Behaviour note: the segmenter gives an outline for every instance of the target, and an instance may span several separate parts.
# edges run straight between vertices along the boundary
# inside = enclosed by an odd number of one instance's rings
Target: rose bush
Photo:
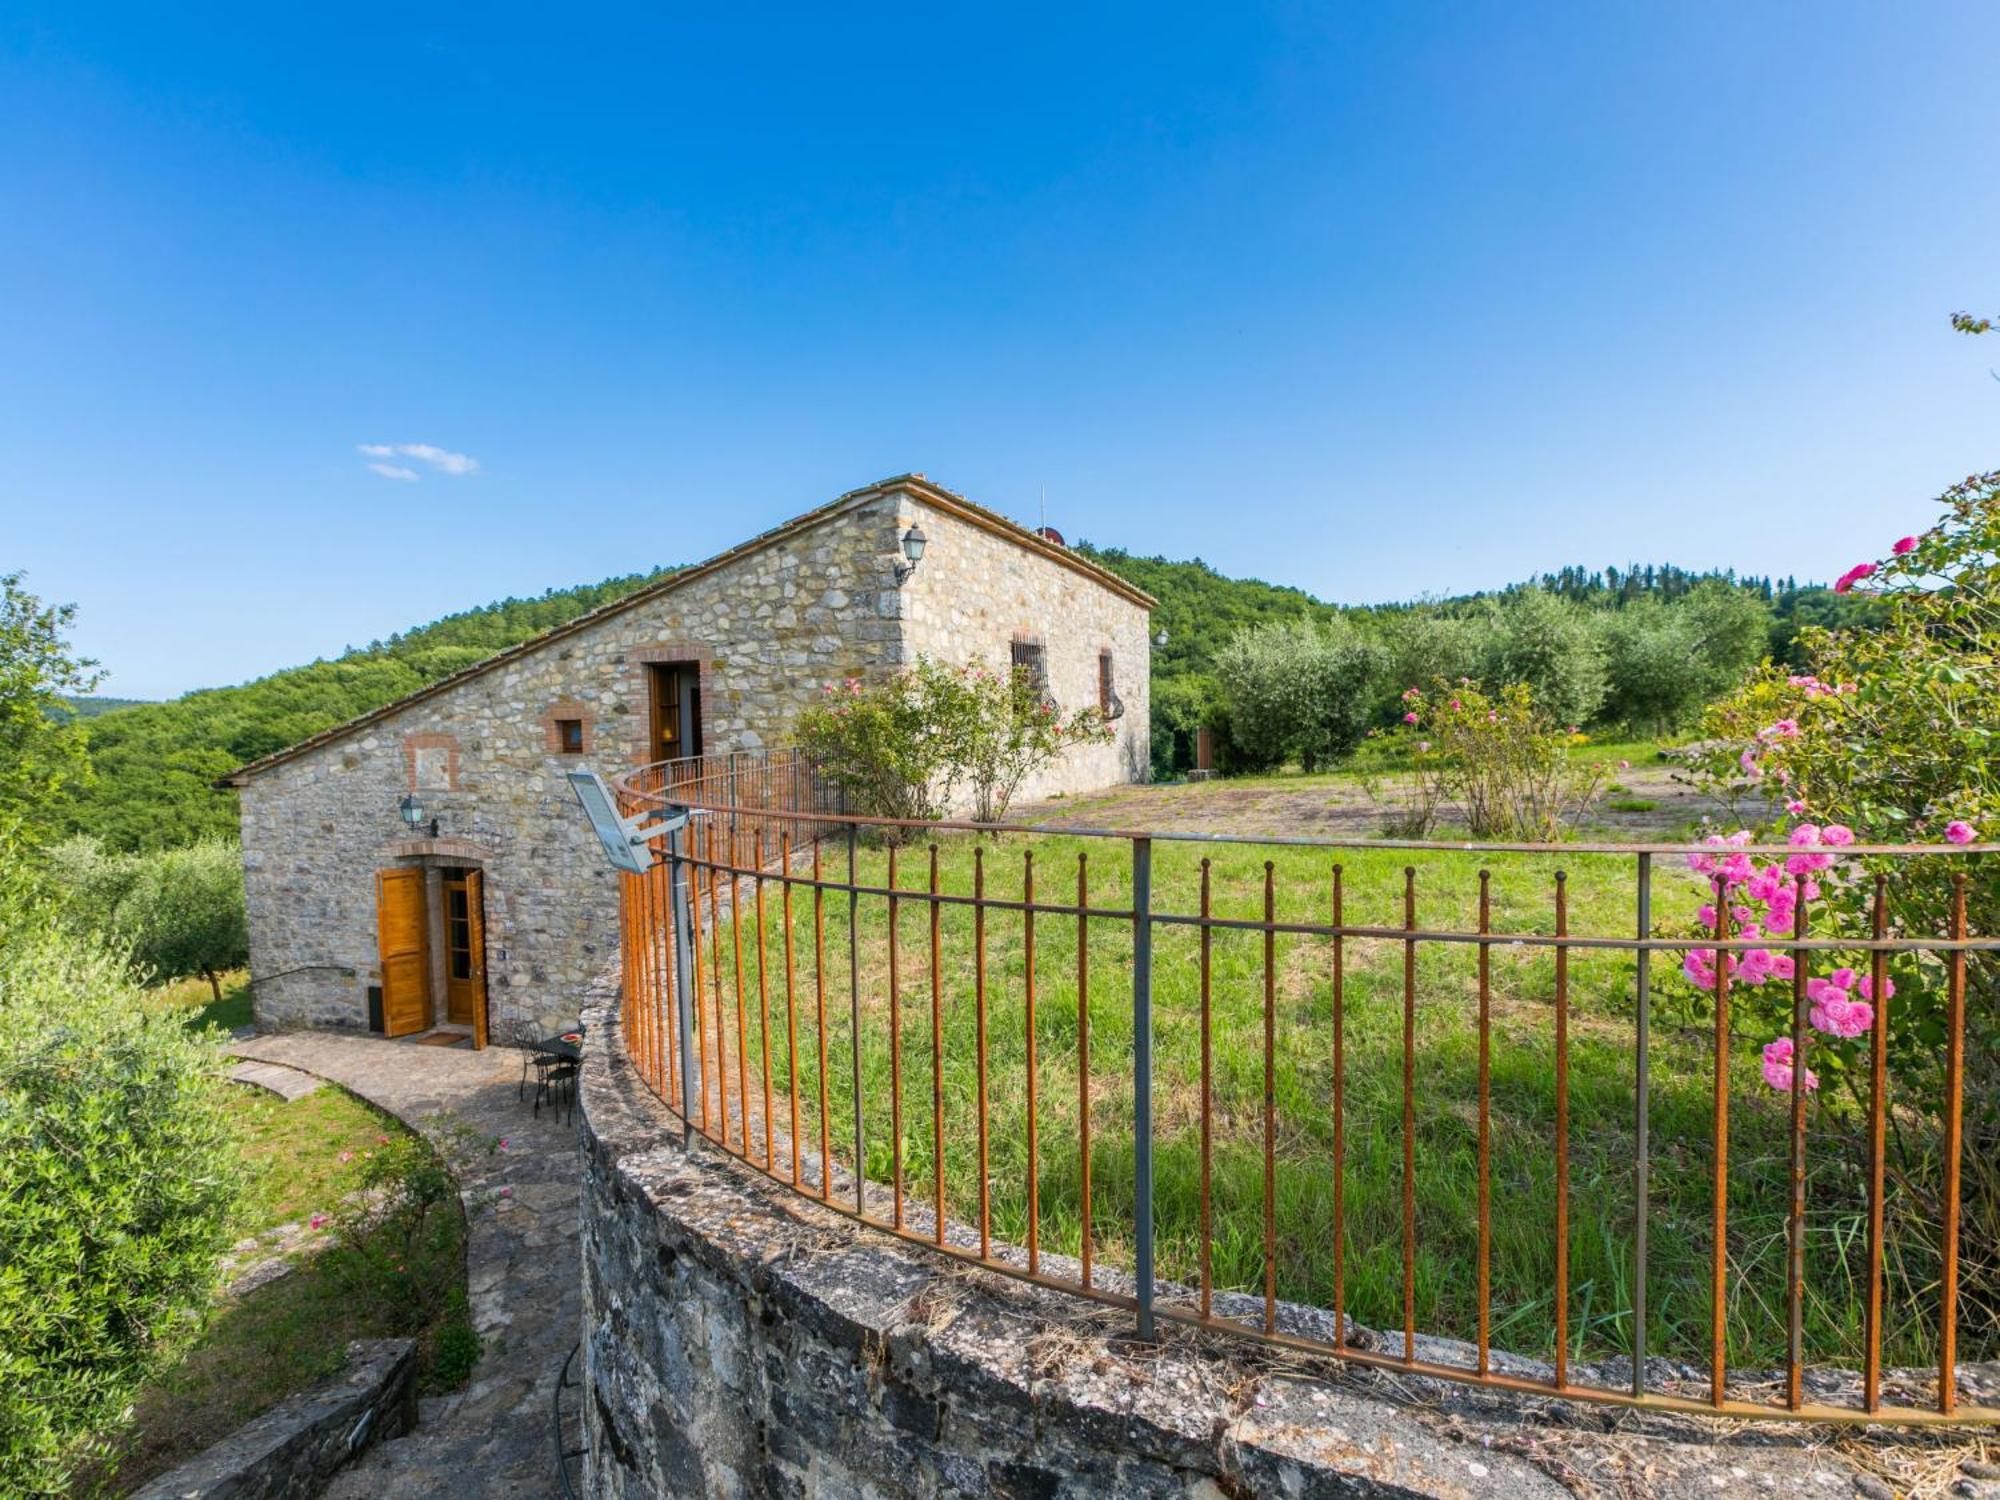
[[[1803,902],[1813,935],[1864,937],[1872,930],[1878,886],[1890,936],[1947,936],[1956,892],[1963,889],[1971,934],[2000,935],[2000,868],[1962,852],[2000,824],[2000,472],[1973,476],[1944,493],[1939,521],[1845,570],[1835,588],[1875,595],[1877,622],[1870,630],[1802,631],[1805,671],[1768,668],[1708,711],[1706,776],[1714,789],[1762,812],[1765,829],[1785,835],[1792,851],[1779,859],[1752,857],[1749,831],[1711,839],[1694,866],[1715,883],[1729,936],[1789,935]],[[1865,1162],[1866,1060],[1880,1030],[1892,1080],[1888,1212],[1908,1244],[1935,1246],[1943,1213],[1941,1153],[1936,1149],[1947,1028],[1948,960],[1938,953],[1902,953],[1884,966],[1878,994],[1873,961],[1864,950],[1814,954],[1807,989],[1809,1037],[1804,1059],[1791,1056],[1792,984],[1795,973],[1788,955],[1754,948],[1723,958],[1740,1013],[1766,1036],[1763,1076],[1774,1088],[1790,1090],[1796,1065],[1815,1094],[1817,1119],[1857,1164]],[[2000,1061],[1989,1032],[2000,1003],[2000,965],[1974,954],[1967,964],[1962,1314],[1989,1335],[2000,1330]],[[1840,856],[1853,843],[1934,843],[1938,854],[1916,860]],[[1716,949],[1689,953],[1686,974],[1699,990],[1715,988]]]

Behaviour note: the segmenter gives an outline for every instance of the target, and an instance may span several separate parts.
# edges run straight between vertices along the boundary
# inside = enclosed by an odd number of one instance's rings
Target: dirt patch
[[[1016,810],[1018,821],[1063,827],[1209,833],[1254,837],[1378,838],[1395,809],[1401,779],[1388,777],[1373,790],[1352,775],[1338,774],[1126,786],[1031,804]],[[1617,769],[1605,779],[1619,790],[1599,790],[1578,833],[1634,842],[1674,839],[1700,826],[1704,816],[1719,825],[1736,821],[1730,806],[1688,785],[1686,773],[1665,762]],[[1464,835],[1457,808],[1448,808],[1439,835],[1447,838]]]

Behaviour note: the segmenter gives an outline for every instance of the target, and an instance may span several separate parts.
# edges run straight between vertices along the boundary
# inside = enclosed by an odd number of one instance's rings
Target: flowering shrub
[[[1890,935],[1941,937],[1949,931],[1954,874],[1964,874],[1969,928],[1976,935],[2000,933],[2000,883],[1993,866],[1950,855],[2000,826],[2000,474],[1983,474],[1945,492],[1941,519],[1925,532],[1895,539],[1881,559],[1857,562],[1834,585],[1839,592],[1874,596],[1874,629],[1801,632],[1804,671],[1768,668],[1709,710],[1704,727],[1714,750],[1705,768],[1711,786],[1765,811],[1794,848],[1779,864],[1729,850],[1748,834],[1710,842],[1697,867],[1722,883],[1735,935],[1789,934],[1801,888],[1817,935],[1864,934],[1872,930],[1876,862],[1837,854],[1852,842],[1935,842],[1939,857],[1879,863]],[[1842,1081],[1844,1104],[1818,1093],[1820,1118],[1856,1163],[1866,1160],[1861,1062],[1881,1032],[1892,1080],[1888,1213],[1911,1243],[1934,1242],[1942,1217],[1941,1157],[1935,1135],[1946,1032],[1946,966],[1941,954],[1898,954],[1876,994],[1872,966],[1821,953],[1809,982],[1807,1089]],[[1967,965],[1964,1186],[1961,1316],[2000,1324],[2000,1061],[1978,1020],[2000,1006],[2000,967],[1977,959]],[[1791,986],[1761,982],[1794,974],[1783,956],[1752,949],[1735,956],[1728,969],[1754,1023],[1769,1037],[1791,1028]],[[1763,1077],[1773,1088],[1791,1089],[1794,1063],[1788,1034],[1765,1046]],[[1688,975],[1701,990],[1714,988],[1715,954],[1690,954]]]
[[[1400,735],[1412,769],[1408,798],[1391,831],[1406,837],[1427,837],[1446,803],[1457,803],[1474,838],[1554,840],[1572,823],[1593,797],[1602,769],[1574,763],[1567,752],[1578,731],[1540,711],[1527,684],[1518,683],[1490,696],[1467,678],[1454,685],[1441,682],[1428,691],[1413,686],[1403,693]]]
[[[1705,727],[1716,746],[1705,771],[1723,791],[1782,809],[1794,843],[1837,847],[1859,836],[1871,842],[1936,841],[1945,848],[1973,843],[1981,826],[2000,827],[2000,474],[1977,475],[1945,493],[1943,518],[1925,533],[1898,538],[1880,561],[1856,563],[1835,586],[1845,592],[1867,583],[1886,611],[1880,628],[1846,632],[1808,630],[1801,639],[1812,670],[1792,673],[1770,668],[1710,710]],[[1891,1012],[1889,1040],[1899,1067],[1933,1065],[1942,1034],[1943,968],[1934,956],[1900,961],[1909,992]],[[1948,919],[1951,866],[1931,860],[1890,880],[1887,893],[1892,930],[1942,936]],[[1866,931],[1872,886],[1856,873],[1827,883],[1821,924]],[[1968,882],[1968,917],[1975,933],[2000,931],[2000,881],[1976,878]],[[1842,969],[1819,981],[1871,1001]],[[1868,1030],[1837,1006],[1823,1014],[1850,1017],[1845,1038]],[[1986,966],[1974,965],[1973,985],[1986,976]]]
[[[801,716],[796,740],[864,815],[921,820],[943,818],[960,788],[969,793],[976,818],[1000,821],[1022,783],[1073,745],[1108,741],[1112,732],[1096,707],[1064,712],[1023,668],[1002,672],[974,661],[956,669],[922,656],[911,669],[871,683],[853,679],[825,688],[821,701]]]

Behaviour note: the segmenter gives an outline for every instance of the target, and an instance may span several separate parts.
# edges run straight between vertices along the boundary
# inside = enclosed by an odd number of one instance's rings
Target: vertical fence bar
[[[1151,839],[1143,836],[1132,839],[1134,1052],[1135,1180],[1135,1267],[1138,1337],[1149,1340],[1154,1337],[1154,1265],[1153,1180]]]
[[[1940,1355],[1938,1400],[1940,1413],[1951,1415],[1956,1407],[1957,1288],[1960,1231],[1966,959],[1963,947],[1951,951],[1948,964],[1945,1112],[1942,1149],[1945,1176],[1942,1202],[1943,1238],[1939,1301]],[[1963,871],[1954,873],[1950,936],[1955,943],[1965,943],[1967,935],[1967,876]]]
[[[1026,1231],[1027,1264],[1031,1275],[1039,1270],[1039,1191],[1036,1018],[1036,961],[1034,907],[1034,851],[1024,851],[1024,892],[1023,901],[1025,998],[1024,1015],[1026,1118],[1025,1125],[1027,1161],[1026,1174],[1027,1226]]]
[[[1477,1131],[1478,1151],[1477,1218],[1477,1373],[1484,1377],[1490,1370],[1491,1212],[1490,1036],[1491,1010],[1490,968],[1491,944],[1483,941],[1477,947],[1478,985],[1478,1074]],[[1478,876],[1478,930],[1483,938],[1491,933],[1490,894],[1490,871],[1481,869]]]
[[[1728,1058],[1730,1031],[1729,1000],[1729,972],[1734,956],[1720,946],[1714,951],[1715,995],[1713,1059],[1713,1128],[1714,1142],[1712,1211],[1711,1320],[1711,1404],[1718,1408],[1724,1406],[1726,1374],[1728,1159],[1729,1075]],[[1731,918],[1727,878],[1718,876],[1715,882],[1715,936],[1719,942],[1728,940]]]
[[[774,1133],[769,994],[767,973],[766,908],[764,865],[765,823],[760,819],[756,826],[757,872],[754,877],[756,932],[756,956],[757,982],[760,1016],[760,1047],[762,1064],[764,1155],[767,1172],[773,1167],[775,1146]],[[768,798],[768,787],[763,793]]]
[[[1211,1225],[1212,1151],[1212,975],[1212,930],[1208,924],[1211,913],[1211,861],[1204,856],[1200,869],[1199,988],[1201,1066],[1200,1089],[1199,1289],[1201,1317],[1210,1317],[1212,1309],[1212,1229]]]
[[[991,1243],[990,1181],[988,1159],[988,1059],[987,1055],[985,897],[983,847],[974,847],[974,931],[977,1147],[980,1253],[982,1259],[990,1257]]]
[[[938,846],[933,842],[929,847],[929,959],[931,1003],[933,1114],[934,1230],[936,1243],[944,1245],[946,1236],[946,1163],[944,1130],[943,1041],[941,965],[941,914],[938,854]]]
[[[850,822],[847,828],[848,953],[854,1138],[853,1164],[857,1215],[865,1218],[866,1168],[863,1127],[862,1044],[860,1020],[858,956],[859,951],[857,853],[858,827]]]
[[[1559,1390],[1567,1386],[1569,1331],[1569,1125],[1568,948],[1559,942],[1555,951],[1555,1090],[1556,1122],[1555,1289],[1555,1385]],[[1568,937],[1566,871],[1555,871],[1555,926],[1558,939]]]
[[[689,1106],[699,1088],[705,1090],[705,1084],[695,1072],[694,1011],[696,996],[692,953],[694,938],[692,913],[694,909],[685,854],[688,824],[669,834],[670,884],[674,950],[673,974],[679,1042],[680,1082],[685,1145],[691,1111]]]
[[[1345,1284],[1344,1165],[1345,1012],[1344,995],[1344,912],[1343,867],[1335,862],[1331,875],[1331,921],[1334,928],[1332,989],[1333,1059],[1333,1183],[1332,1190],[1333,1280],[1333,1307],[1336,1346],[1346,1347]]]
[[[1089,980],[1087,852],[1079,850],[1077,875],[1078,1101],[1080,1193],[1080,1284],[1087,1290],[1092,1286],[1093,1222],[1091,1207],[1091,1103],[1089,1049]]]
[[[814,836],[812,857],[817,1065],[821,1192],[823,1201],[830,1199],[832,1174],[830,1147],[830,1116],[826,1014],[824,888],[820,837]]]
[[[731,932],[734,962],[737,1047],[738,1105],[742,1154],[747,1161],[751,1155],[750,1116],[747,1060],[748,1046],[743,954],[741,857],[737,816],[732,812],[728,848]],[[731,774],[732,807],[736,793],[736,767],[732,755]]]
[[[710,914],[710,974],[712,986],[716,1046],[715,1051],[718,1106],[719,1139],[726,1144],[729,1133],[729,1104],[727,1094],[727,1078],[728,1074],[720,939],[721,925],[718,886],[719,874],[715,826],[712,820],[706,826],[706,859]]]
[[[1869,1117],[1870,1141],[1866,1289],[1866,1341],[1863,1376],[1865,1409],[1871,1413],[1879,1410],[1881,1377],[1887,1098],[1888,1094],[1886,1047],[1889,1017],[1886,989],[1886,952],[1878,947],[1871,951],[1870,960],[1875,1017],[1871,1031]],[[1877,872],[1874,884],[1872,936],[1879,942],[1887,936],[1886,874]]]
[[[1402,1287],[1404,1360],[1414,1360],[1415,1328],[1415,1136],[1414,1084],[1416,939],[1404,939],[1402,1065]],[[1414,866],[1405,866],[1404,930],[1413,933],[1416,927],[1416,871]]]
[[[706,1027],[703,1015],[703,985],[701,912],[702,904],[699,829],[707,825],[706,815],[698,825],[692,815],[684,837],[685,867],[688,875],[691,1009],[699,1073],[699,1091],[694,1100],[702,1132],[709,1133],[708,1086],[711,1071],[708,1056]]]
[[[791,1147],[791,1176],[794,1189],[800,1185],[799,1107],[793,914],[792,831],[788,827],[780,836],[782,926],[787,1040],[787,1069],[789,1104],[789,1135]]]
[[[892,1164],[892,1223],[899,1231],[904,1225],[903,1172],[903,1147],[904,1135],[902,1117],[899,934],[899,879],[897,849],[892,843],[887,851],[888,971],[888,1005],[890,1040]]]
[[[1642,947],[1635,953],[1635,1036],[1634,1113],[1635,1143],[1633,1245],[1632,1395],[1637,1399],[1645,1394],[1650,1153],[1650,951]],[[1637,857],[1635,935],[1642,943],[1651,937],[1652,854],[1640,853]]]
[[[1268,1334],[1276,1331],[1276,1244],[1275,1142],[1276,1134],[1275,1085],[1275,901],[1274,862],[1267,860],[1264,865],[1263,980],[1263,1008],[1264,1286],[1264,1328]]]
[[[1786,1401],[1791,1410],[1800,1409],[1803,1401],[1804,1286],[1806,1176],[1807,987],[1809,980],[1810,950],[1795,947],[1793,954],[1791,1038],[1792,1083],[1790,1091],[1790,1198],[1788,1216],[1787,1283],[1787,1346]],[[1808,930],[1807,876],[1802,872],[1795,874],[1793,932],[1795,941],[1806,938]]]

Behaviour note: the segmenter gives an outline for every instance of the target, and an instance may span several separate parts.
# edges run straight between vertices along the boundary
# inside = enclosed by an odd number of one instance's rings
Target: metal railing
[[[623,876],[623,1034],[640,1077],[691,1130],[818,1203],[965,1261],[1131,1311],[1145,1337],[1161,1318],[1372,1366],[1531,1394],[1733,1416],[1911,1423],[2000,1421],[2000,1410],[1958,1399],[1959,1247],[1968,969],[2000,946],[1967,930],[1968,872],[1990,882],[1995,846],[1853,845],[1836,852],[1867,907],[1866,933],[1814,932],[1808,876],[1796,876],[1797,920],[1788,934],[1736,932],[1727,887],[1653,867],[1687,844],[1478,844],[1296,839],[856,817],[805,759],[788,752],[665,763],[621,779],[622,810],[693,809],[646,876]],[[1808,1191],[1848,1192],[1832,1166],[1826,1187],[1808,1174],[1808,1065],[1835,1066],[1806,1022],[1813,965],[1842,952],[1866,954],[1876,1014],[1851,1112],[1869,1142],[1851,1233],[1812,1255],[1855,1283],[1861,1368],[1852,1398],[1808,1392]],[[1494,1172],[1512,1114],[1495,1112],[1496,1062],[1546,1040],[1552,1099],[1547,1374],[1496,1348]],[[1446,1358],[1419,1327],[1420,1183],[1437,1080],[1416,1076],[1445,1012],[1471,1012],[1474,1097],[1465,1101],[1477,1200],[1469,1226],[1425,1200],[1430,1233],[1468,1244],[1476,1292],[1467,1359]],[[1614,1055],[1630,1144],[1629,1211],[1616,1257],[1626,1294],[1589,1327],[1619,1329],[1630,1381],[1588,1378],[1572,1273],[1572,1068],[1581,1046],[1597,1090]],[[1694,1147],[1706,1148],[1706,1275],[1681,1279],[1707,1288],[1706,1379],[1693,1385],[1648,1370],[1658,1164],[1685,1178]],[[1753,948],[1788,957],[1792,1079],[1784,1112],[1737,1092],[1755,1074],[1732,1027],[1730,958]],[[1886,1221],[1886,1130],[1937,1130],[1944,1209],[1922,1276]],[[1947,996],[1935,1068],[1891,1088],[1891,958],[1935,978]],[[1885,1400],[1884,1289],[1890,1263],[1930,1335],[1929,1385],[1914,1400]],[[1782,1302],[1782,1371],[1768,1400],[1731,1386],[1732,1307]],[[1889,875],[1918,881],[1944,862],[1944,932],[1890,935]],[[1781,1296],[1772,1299],[1731,1239],[1732,1210],[1782,1219]],[[1157,1173],[1163,1147],[1196,1208],[1174,1239],[1184,1279],[1161,1278]],[[1701,1094],[1710,1138],[1654,1141],[1656,1054],[1665,1039],[1679,1119]],[[1702,950],[1718,972],[1711,993],[1665,1001],[1652,982],[1651,955]],[[1393,1213],[1356,1196],[1357,1152],[1391,1137],[1397,1145]],[[1572,876],[1550,862],[1594,862],[1590,906],[1629,912],[1626,932],[1572,931]],[[1383,1343],[1357,1335],[1350,1316],[1361,1264],[1400,1325]],[[1325,1244],[1280,1243],[1279,1192],[1307,1197]],[[1046,894],[1048,841],[1076,845],[1074,899]],[[1656,895],[1689,907],[1706,893],[1716,906],[1713,930],[1656,918]],[[1073,1139],[1047,1150],[1052,1043]],[[1279,1266],[1305,1260],[1304,1282],[1331,1296],[1280,1299]],[[1198,845],[1252,846],[1248,867],[1194,857]],[[1261,1259],[1261,1276],[1226,1279],[1214,1263],[1222,1240],[1238,1268]],[[1732,1173],[1732,1102],[1737,1137],[1754,1127],[1749,1169]],[[1025,839],[1017,880],[995,876],[1006,841]],[[1395,903],[1387,921],[1353,921],[1361,897]],[[1459,920],[1419,926],[1422,889]],[[1533,1219],[1541,1181],[1506,1185]],[[1610,1010],[1629,1006],[1629,1034],[1609,1042]],[[1576,967],[1589,967],[1590,1013],[1578,1013]],[[1158,1009],[1160,942],[1174,1001]],[[1684,1262],[1694,1226],[1680,1220],[1672,1244]],[[1381,869],[1382,850],[1408,851],[1399,874]],[[1046,944],[1055,923],[1075,944],[1073,955]],[[1293,1307],[1301,1299],[1332,1314],[1330,1328]],[[1443,867],[1421,890],[1418,861]],[[912,1075],[930,1096],[907,1108]],[[1064,1246],[1043,1243],[1058,1218]]]

